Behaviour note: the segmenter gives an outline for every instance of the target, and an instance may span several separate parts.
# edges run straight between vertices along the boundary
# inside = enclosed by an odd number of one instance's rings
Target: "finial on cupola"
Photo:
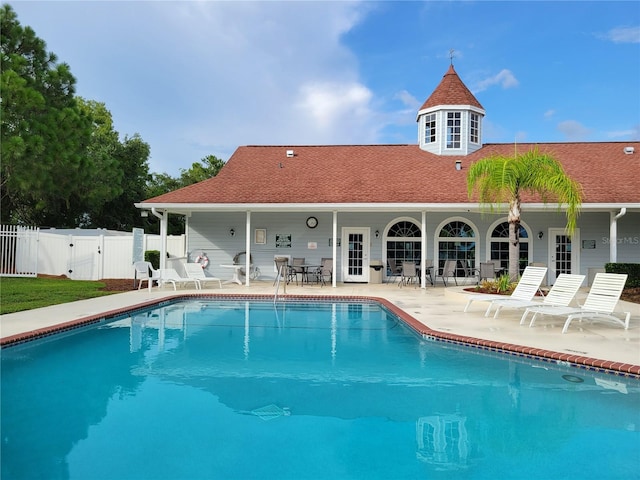
[[[450,59],[450,64],[453,65],[454,51],[454,49],[450,49],[449,53]]]

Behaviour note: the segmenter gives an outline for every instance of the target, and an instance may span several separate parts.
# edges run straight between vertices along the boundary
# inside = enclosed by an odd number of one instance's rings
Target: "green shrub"
[[[625,288],[629,288],[640,287],[640,263],[605,263],[605,270],[607,273],[628,274],[627,280],[625,284]]]
[[[476,286],[476,290],[488,293],[505,294],[510,294],[515,288],[517,282],[511,283],[510,279],[508,274],[505,274],[500,277],[496,279],[492,280],[483,280],[477,288]]]
[[[512,290],[512,287],[509,274],[503,274],[498,278],[496,282],[497,284],[497,290],[499,293],[503,293]]]
[[[156,250],[148,250],[144,252],[144,260],[150,262],[154,269],[159,269],[160,267],[160,251]]]

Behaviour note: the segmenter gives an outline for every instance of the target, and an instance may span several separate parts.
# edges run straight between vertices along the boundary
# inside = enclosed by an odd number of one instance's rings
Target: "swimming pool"
[[[94,326],[2,349],[2,478],[128,478],[281,478],[506,478],[581,478],[635,478],[640,440],[640,381],[516,357],[481,352],[422,338],[377,302],[287,303],[275,306],[267,302],[195,300],[141,310]]]

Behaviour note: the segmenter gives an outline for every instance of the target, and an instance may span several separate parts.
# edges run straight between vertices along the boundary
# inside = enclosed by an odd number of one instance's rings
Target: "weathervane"
[[[454,49],[450,49],[449,52],[449,54],[451,65],[453,65],[454,51]]]

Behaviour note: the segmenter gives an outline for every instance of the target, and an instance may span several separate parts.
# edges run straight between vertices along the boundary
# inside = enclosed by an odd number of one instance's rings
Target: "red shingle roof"
[[[420,150],[417,145],[292,146],[240,146],[216,177],[145,201],[146,204],[188,203],[217,204],[336,203],[464,203],[469,201],[466,186],[466,168],[475,160],[495,154],[514,155],[514,144],[488,144],[469,156],[440,156]],[[640,203],[640,181],[636,175],[640,170],[640,142],[608,142],[604,143],[569,143],[517,144],[517,151],[523,152],[538,146],[540,152],[551,154],[561,162],[569,175],[581,184],[584,190],[583,203]],[[630,155],[623,153],[626,146],[633,146],[636,152]],[[458,160],[462,161],[463,169],[456,172],[454,163]],[[286,150],[294,150],[295,156],[287,158]],[[540,201],[524,196],[523,201]]]
[[[438,86],[436,88],[419,110],[422,110],[437,106],[456,105],[469,105],[484,110],[482,106],[461,80],[455,71],[453,65],[451,65]]]

